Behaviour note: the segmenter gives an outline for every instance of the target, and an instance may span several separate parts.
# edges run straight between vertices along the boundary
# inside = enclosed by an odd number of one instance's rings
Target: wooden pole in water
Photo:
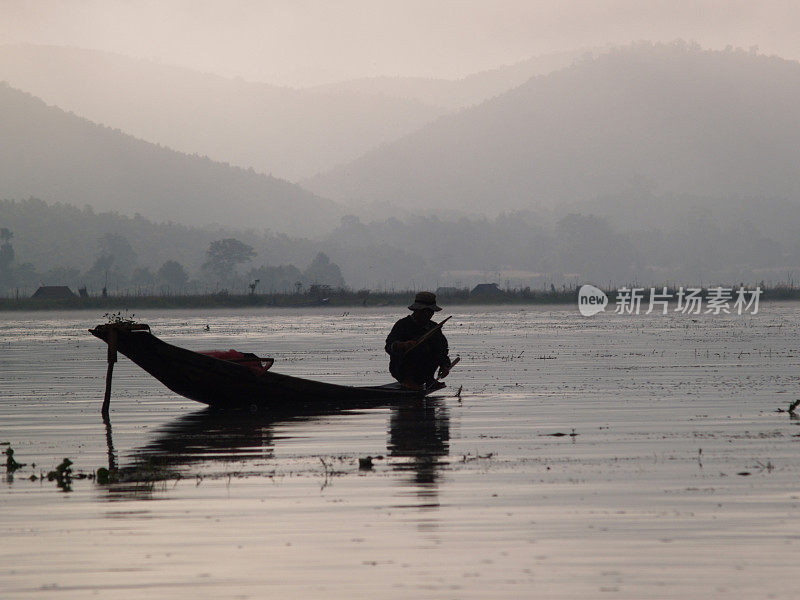
[[[107,415],[104,415],[103,421],[104,421],[106,428],[107,451],[108,461],[108,469],[110,473],[115,473],[117,469],[117,464],[116,455],[113,443],[113,438],[111,422]]]
[[[108,343],[107,360],[108,366],[107,371],[105,393],[104,400],[101,411],[104,420],[109,420],[109,412],[112,384],[113,368],[114,364],[117,360],[117,330],[113,327],[109,329]]]

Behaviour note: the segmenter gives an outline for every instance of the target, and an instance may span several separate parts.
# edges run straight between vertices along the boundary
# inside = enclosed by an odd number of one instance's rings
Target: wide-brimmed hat
[[[439,311],[443,309],[436,305],[436,298],[435,293],[424,291],[416,294],[414,303],[407,307],[411,310],[431,309],[434,311]]]

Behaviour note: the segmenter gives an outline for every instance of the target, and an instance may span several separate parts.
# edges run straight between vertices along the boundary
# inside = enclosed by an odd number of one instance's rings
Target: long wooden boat
[[[109,344],[110,355],[118,351],[177,394],[214,407],[254,407],[283,410],[327,403],[338,407],[357,406],[359,402],[370,403],[379,400],[391,401],[423,397],[446,386],[441,382],[422,390],[410,390],[397,383],[369,386],[348,386],[299,378],[270,371],[272,359],[262,359],[252,354],[230,353],[208,353],[196,352],[167,343],[152,334],[146,324],[109,323],[88,330],[91,334]]]

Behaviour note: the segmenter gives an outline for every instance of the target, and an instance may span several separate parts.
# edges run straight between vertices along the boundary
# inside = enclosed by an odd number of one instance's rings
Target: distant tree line
[[[177,225],[159,226],[138,217],[133,219],[111,214],[96,215],[89,208],[82,211],[62,205],[49,207],[37,199],[21,203],[0,203],[1,209],[29,207],[33,215],[20,211],[25,218],[11,219],[22,232],[19,236],[9,227],[0,227],[0,293],[8,295],[20,290],[27,296],[41,285],[65,285],[76,291],[83,289],[87,294],[172,295],[211,293],[234,293],[266,291],[293,292],[316,284],[334,288],[345,287],[345,282],[340,269],[324,252],[318,251],[304,269],[291,264],[276,265],[262,264],[243,271],[242,267],[253,262],[260,255],[252,246],[233,237],[213,239],[215,232],[188,229]],[[187,249],[176,243],[185,233],[193,233],[203,241],[210,240],[202,251],[194,238],[190,246],[195,253],[190,267],[178,258],[187,255]],[[162,259],[152,265],[143,264],[142,255],[152,260],[154,248],[147,243],[155,237],[168,242],[155,255],[165,257],[173,250],[175,257]],[[59,240],[63,231],[55,224],[60,221],[79,234]],[[102,220],[107,230],[98,235],[91,223]],[[156,234],[164,227],[176,236]],[[132,236],[124,235],[125,225],[134,230]],[[0,219],[13,212],[1,210]],[[16,241],[24,248],[20,253],[15,248]],[[86,238],[95,242],[93,251]],[[60,220],[65,213],[73,219]],[[137,237],[135,231],[142,231],[145,235]],[[30,256],[37,261],[24,260]]]
[[[93,296],[105,289],[116,294],[167,295],[216,293],[257,294],[293,293],[317,286],[385,291],[445,287],[466,288],[480,282],[496,282],[501,288],[545,290],[589,282],[609,288],[623,284],[657,285],[684,284],[713,285],[716,281],[794,285],[800,275],[800,209],[791,202],[763,199],[658,198],[646,190],[634,189],[625,194],[570,207],[561,211],[518,212],[489,217],[408,216],[366,222],[355,216],[344,217],[329,234],[312,240],[266,231],[191,228],[173,223],[155,224],[140,216],[129,217],[35,200],[0,201],[0,295],[29,294],[41,285],[69,285],[74,291],[83,286]]]

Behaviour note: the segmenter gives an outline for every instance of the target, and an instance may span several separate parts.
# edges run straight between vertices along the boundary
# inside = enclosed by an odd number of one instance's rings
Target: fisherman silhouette
[[[424,291],[416,294],[415,301],[408,307],[412,314],[401,319],[395,323],[386,340],[385,349],[390,356],[389,372],[405,387],[412,389],[421,389],[437,384],[434,375],[438,366],[440,379],[446,377],[451,366],[451,361],[448,355],[448,342],[440,329],[421,343],[417,343],[424,335],[437,327],[437,323],[431,320],[433,313],[442,309],[436,304],[436,294]]]

